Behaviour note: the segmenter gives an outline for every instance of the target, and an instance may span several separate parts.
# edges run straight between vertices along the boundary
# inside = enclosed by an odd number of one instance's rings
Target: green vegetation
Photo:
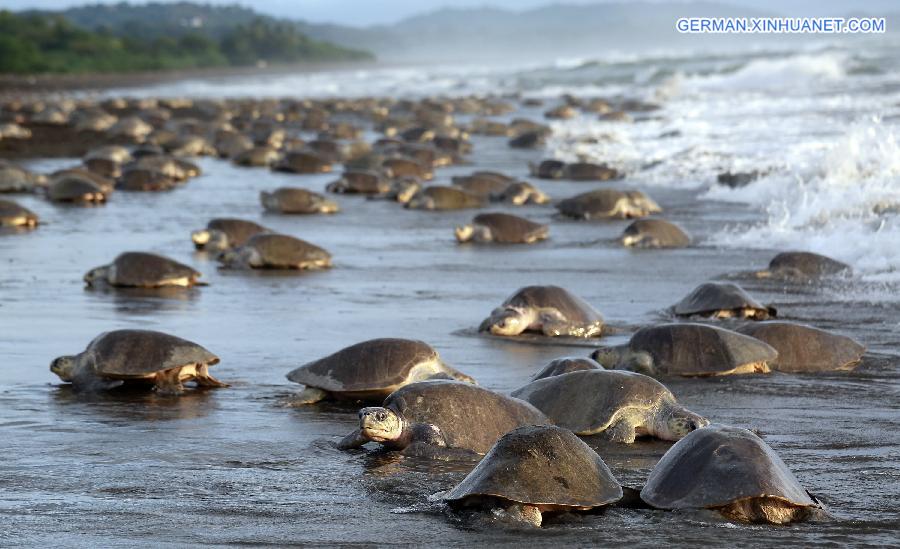
[[[293,25],[266,18],[253,19],[224,31],[220,37],[213,37],[199,29],[191,29],[176,36],[164,35],[155,37],[114,33],[107,27],[88,30],[73,24],[63,16],[37,13],[18,15],[8,11],[0,11],[0,73],[32,74],[41,73],[118,72],[233,66],[251,66],[262,62],[273,64],[308,62],[363,60],[373,59],[371,54],[312,39],[298,31]]]

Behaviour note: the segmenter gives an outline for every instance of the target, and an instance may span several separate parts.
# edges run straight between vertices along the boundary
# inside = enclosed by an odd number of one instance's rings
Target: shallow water
[[[338,195],[343,212],[330,216],[281,216],[262,213],[257,193],[288,184],[321,191],[334,175],[300,176],[234,167],[223,161],[201,158],[204,175],[167,194],[116,193],[105,207],[58,207],[36,197],[14,196],[46,223],[33,232],[0,235],[0,435],[6,455],[0,464],[0,545],[155,546],[201,544],[287,545],[296,544],[571,545],[897,545],[900,516],[900,307],[895,286],[869,274],[888,272],[896,256],[884,248],[887,269],[868,271],[869,263],[853,263],[867,278],[808,285],[756,280],[739,274],[762,268],[782,245],[827,247],[834,224],[821,234],[790,226],[778,233],[765,191],[784,179],[772,179],[743,192],[706,190],[717,168],[754,166],[753,145],[765,159],[792,143],[796,152],[820,129],[827,135],[844,121],[826,108],[784,122],[807,130],[766,140],[759,123],[730,127],[727,117],[702,123],[675,108],[718,108],[705,88],[728,89],[726,75],[687,78],[692,95],[676,96],[657,117],[635,125],[557,124],[550,151],[510,150],[501,139],[475,137],[471,165],[439,169],[436,183],[475,169],[495,169],[526,178],[527,164],[552,153],[567,154],[579,136],[610,132],[612,145],[583,149],[629,169],[625,181],[604,184],[533,181],[555,199],[602,186],[643,189],[698,240],[696,247],[672,251],[626,250],[613,241],[628,222],[574,222],[556,218],[552,206],[495,207],[551,224],[551,239],[532,246],[455,245],[451,228],[473,217],[474,211],[435,213],[403,210],[397,204]],[[283,377],[294,367],[365,339],[388,336],[418,338],[435,346],[447,362],[495,390],[513,391],[553,357],[589,354],[585,346],[479,337],[473,331],[484,316],[520,285],[558,284],[587,299],[623,332],[606,341],[623,342],[631,328],[668,319],[665,309],[703,281],[731,277],[785,317],[852,336],[870,349],[862,367],[850,373],[663,380],[683,404],[715,421],[758,429],[808,489],[824,501],[835,520],[784,527],[739,525],[701,515],[618,508],[596,514],[553,518],[543,530],[520,530],[448,515],[431,496],[454,486],[475,464],[463,458],[436,460],[367,451],[340,453],[333,444],[354,427],[357,405],[334,403],[291,409],[282,404],[296,388]],[[78,352],[101,331],[130,327],[162,330],[199,342],[222,358],[212,373],[233,387],[172,398],[138,394],[76,395],[47,370],[53,357]],[[333,252],[335,267],[327,272],[291,274],[220,271],[207,255],[193,251],[189,232],[220,216],[241,217],[314,242]],[[126,249],[158,252],[198,268],[210,286],[164,294],[84,290],[81,276]],[[624,485],[638,488],[669,443],[644,441],[628,446],[590,440]],[[598,87],[594,65],[539,76],[539,70],[505,80],[538,96]],[[846,85],[826,51],[818,62],[834,96]],[[885,234],[865,234],[866,258],[881,252]],[[76,160],[33,161],[34,167],[48,172]],[[788,71],[750,58],[747,71]],[[684,140],[659,139],[660,128],[680,128]],[[835,242],[835,254],[847,252],[853,231]],[[894,169],[874,161],[872,182]],[[628,61],[611,69],[641,72]],[[167,95],[171,95],[195,89],[175,86]],[[535,117],[544,109],[526,109],[524,115]],[[773,112],[786,105],[770,100]],[[253,94],[264,88],[243,84]]]
[[[448,362],[494,390],[513,390],[550,359],[567,354],[587,355],[585,347],[510,342],[471,334],[481,318],[519,286],[536,283],[561,284],[599,307],[612,324],[626,328],[661,320],[665,309],[706,278],[763,267],[773,252],[697,247],[679,251],[629,251],[611,242],[628,222],[577,223],[556,219],[550,206],[507,209],[552,224],[550,241],[531,246],[458,246],[451,229],[473,212],[433,213],[402,210],[397,204],[340,196],[341,213],[331,216],[282,216],[262,214],[257,192],[289,183],[319,190],[334,176],[295,176],[235,168],[220,160],[203,159],[204,174],[181,189],[161,194],[116,193],[108,205],[94,208],[57,207],[35,198],[19,198],[48,222],[33,232],[0,237],[3,365],[0,401],[5,458],[0,465],[0,544],[42,545],[50,538],[68,545],[107,546],[211,544],[372,543],[467,545],[476,543],[509,544],[768,545],[777,543],[890,544],[896,541],[900,487],[900,388],[896,358],[898,306],[846,300],[835,302],[825,295],[838,290],[747,282],[748,289],[794,318],[846,333],[865,343],[876,356],[857,372],[818,376],[769,375],[724,379],[672,379],[666,383],[686,406],[716,421],[759,429],[808,489],[825,501],[836,521],[783,527],[736,525],[702,516],[629,509],[552,520],[543,531],[520,530],[448,516],[429,496],[453,486],[474,464],[466,459],[443,461],[366,452],[340,453],[332,444],[354,427],[354,405],[327,403],[296,410],[281,405],[294,388],[283,376],[293,367],[364,339],[382,336],[418,337],[434,345]],[[213,372],[234,387],[172,398],[136,394],[84,397],[59,384],[47,367],[53,356],[80,351],[100,331],[126,327],[160,329],[197,341],[223,358]],[[334,253],[335,268],[326,272],[287,275],[220,271],[204,254],[193,252],[188,234],[214,216],[241,216],[322,245]],[[154,250],[202,270],[210,286],[162,296],[84,290],[80,276],[125,250]],[[746,206],[696,202],[696,191],[648,189],[674,219],[702,238],[725,218],[753,218]],[[626,447],[591,440],[624,485],[638,487],[669,444],[649,441]],[[524,160],[539,158],[539,152],[508,155],[502,140],[478,139],[472,165],[439,170],[438,180],[479,167],[502,168],[524,177]],[[565,197],[596,185],[566,182],[536,182],[554,197]],[[66,160],[35,162],[43,170],[66,164]]]

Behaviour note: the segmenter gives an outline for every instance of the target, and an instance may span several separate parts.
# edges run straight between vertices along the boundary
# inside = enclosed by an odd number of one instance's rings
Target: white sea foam
[[[897,126],[886,126],[876,120],[857,124],[833,142],[813,147],[798,145],[784,152],[786,166],[743,188],[731,189],[716,185],[704,198],[743,202],[759,206],[764,212],[764,220],[750,227],[731,227],[712,237],[712,243],[729,247],[803,249],[826,254],[854,265],[866,279],[881,281],[900,281],[900,142]]]
[[[825,82],[838,81],[845,76],[846,55],[833,52],[816,54],[800,55],[772,59],[766,58],[752,60],[734,72],[713,74],[693,77],[688,80],[688,84],[697,89],[708,90],[733,90],[737,91],[791,89],[802,88],[807,89]]]

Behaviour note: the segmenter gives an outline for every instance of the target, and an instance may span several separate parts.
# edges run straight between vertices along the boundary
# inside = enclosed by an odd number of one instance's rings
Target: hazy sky
[[[361,26],[373,24],[394,22],[409,16],[444,7],[474,7],[489,6],[520,10],[554,3],[554,0],[194,0],[202,3],[221,4],[241,4],[265,13],[318,22],[331,22]],[[720,2],[750,6],[794,16],[820,14],[823,7],[832,14],[860,10],[868,11],[874,14],[897,12],[900,8],[899,0],[719,0]],[[116,3],[121,0],[0,0],[0,8],[17,10],[26,9],[56,9],[89,3]],[[557,0],[556,3],[577,4],[599,3],[604,0]],[[131,0],[136,3],[146,3],[139,0]],[[157,0],[165,2],[174,0]]]

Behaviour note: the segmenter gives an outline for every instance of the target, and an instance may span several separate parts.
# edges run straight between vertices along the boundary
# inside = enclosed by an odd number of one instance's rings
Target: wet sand
[[[557,219],[549,205],[500,209],[552,224],[550,240],[533,246],[459,246],[453,241],[452,226],[470,219],[475,212],[434,213],[402,210],[397,204],[339,195],[342,212],[331,216],[263,215],[257,193],[290,183],[320,191],[335,175],[299,176],[233,167],[220,160],[202,159],[204,175],[167,194],[116,192],[107,206],[87,208],[58,207],[34,197],[13,197],[47,222],[33,232],[0,236],[0,356],[0,432],[6,453],[0,465],[0,545],[133,546],[343,544],[566,546],[607,545],[665,546],[896,545],[900,491],[900,399],[898,305],[834,298],[860,289],[848,282],[822,288],[743,280],[746,288],[788,318],[853,336],[871,349],[865,364],[855,372],[813,376],[773,374],[717,379],[664,379],[683,405],[716,421],[758,429],[806,487],[823,500],[836,520],[783,527],[738,525],[698,515],[615,508],[598,514],[556,519],[541,530],[519,530],[449,517],[429,496],[452,487],[473,467],[471,460],[438,461],[366,451],[339,453],[333,444],[354,427],[357,406],[331,402],[294,410],[280,404],[296,388],[283,377],[292,368],[361,340],[384,336],[420,338],[435,346],[447,362],[492,389],[510,391],[550,360],[568,354],[587,355],[585,347],[522,344],[471,335],[482,318],[520,285],[557,283],[590,301],[615,325],[630,327],[661,321],[668,307],[705,279],[764,267],[776,250],[724,250],[702,245],[704,236],[726,223],[756,218],[745,206],[696,201],[694,192],[650,188],[645,190],[701,242],[697,247],[671,251],[632,251],[611,242],[628,222],[576,222]],[[53,357],[80,351],[101,331],[127,327],[163,330],[199,342],[223,358],[212,373],[234,387],[175,398],[130,394],[84,397],[61,385],[47,368]],[[334,254],[335,269],[316,273],[268,274],[220,271],[208,257],[192,250],[189,234],[215,216],[243,217],[323,246]],[[125,250],[155,251],[195,266],[211,286],[162,296],[84,290],[82,274]],[[638,487],[669,443],[641,441],[629,447],[591,441],[625,486]],[[499,169],[524,178],[526,162],[538,160],[542,152],[509,150],[501,139],[475,138],[471,165],[438,170],[436,182],[477,169]],[[601,186],[629,187],[627,180],[606,184],[534,181],[556,199]],[[75,162],[56,159],[31,164],[45,171]]]

